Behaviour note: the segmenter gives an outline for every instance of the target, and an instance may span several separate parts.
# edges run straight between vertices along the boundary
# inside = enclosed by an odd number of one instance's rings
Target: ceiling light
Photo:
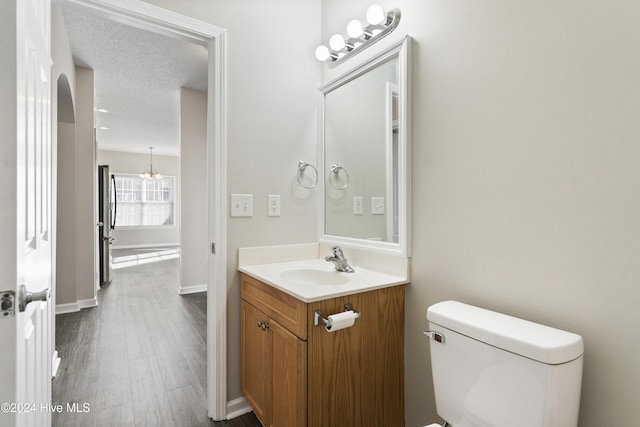
[[[149,147],[150,151],[150,168],[139,175],[140,178],[145,179],[163,179],[162,175],[153,169],[152,160],[152,155],[153,147]]]

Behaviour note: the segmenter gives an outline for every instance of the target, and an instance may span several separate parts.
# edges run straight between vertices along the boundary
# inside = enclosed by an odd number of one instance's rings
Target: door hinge
[[[212,254],[216,254],[216,252],[215,243],[211,243],[211,252]]]
[[[15,315],[15,291],[2,291],[0,294],[0,317],[11,317]]]

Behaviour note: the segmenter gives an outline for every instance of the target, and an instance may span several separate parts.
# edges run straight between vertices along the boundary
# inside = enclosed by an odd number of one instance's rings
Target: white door
[[[0,173],[0,182],[3,188],[0,192],[0,258],[0,295],[2,299],[0,367],[0,426],[49,426],[51,422],[51,391],[52,323],[53,309],[48,302],[52,268],[51,217],[52,196],[51,177],[51,111],[50,0],[2,0],[0,8],[0,53],[3,62],[0,74],[0,113],[2,117]]]

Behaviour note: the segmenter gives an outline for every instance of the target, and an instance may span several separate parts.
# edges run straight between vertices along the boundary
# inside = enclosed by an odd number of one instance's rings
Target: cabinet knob
[[[269,325],[262,321],[258,321],[256,325],[264,331],[269,328]]]

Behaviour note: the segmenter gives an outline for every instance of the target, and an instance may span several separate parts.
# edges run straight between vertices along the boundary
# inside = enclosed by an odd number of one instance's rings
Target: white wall
[[[640,185],[640,120],[640,63],[638,56],[640,3],[628,1],[535,2],[436,0],[379,1],[384,8],[401,7],[403,18],[397,31],[379,44],[386,44],[408,33],[415,39],[413,61],[413,240],[412,283],[406,287],[406,426],[423,425],[436,420],[428,342],[421,334],[426,327],[426,307],[441,300],[455,299],[575,332],[586,339],[580,427],[637,425],[640,415],[638,400],[640,345],[639,335],[640,277]],[[343,30],[350,18],[363,17],[370,0],[323,0],[323,40]],[[327,72],[325,67],[324,80],[342,71]]]
[[[237,251],[239,247],[309,242],[316,241],[317,194],[313,191],[301,189],[296,181],[297,164],[301,159],[316,164],[316,98],[320,72],[313,53],[318,42],[320,5],[320,0],[262,0],[226,1],[195,0],[188,2],[177,2],[170,0],[149,0],[148,2],[225,28],[228,32],[228,89],[227,134],[228,189],[230,193],[252,193],[254,197],[254,216],[250,218],[229,218],[227,254],[228,260],[228,400],[240,397],[240,354],[239,275],[237,271]],[[282,216],[278,218],[267,218],[267,194],[281,194]]]
[[[180,157],[153,155],[153,167],[163,175],[176,177],[176,186],[174,197],[176,208],[175,226],[159,228],[132,228],[116,227],[113,233],[115,240],[112,247],[146,247],[156,245],[178,245],[180,240],[179,234],[180,214]],[[138,174],[149,168],[150,155],[144,154],[102,150],[98,150],[97,159],[97,165],[109,165],[109,170],[111,174],[123,173],[128,174]]]
[[[207,160],[207,93],[183,88],[180,93],[180,149],[181,153],[180,162],[182,190],[181,195],[181,254],[180,283],[181,289],[207,284],[209,247],[208,235]]]

